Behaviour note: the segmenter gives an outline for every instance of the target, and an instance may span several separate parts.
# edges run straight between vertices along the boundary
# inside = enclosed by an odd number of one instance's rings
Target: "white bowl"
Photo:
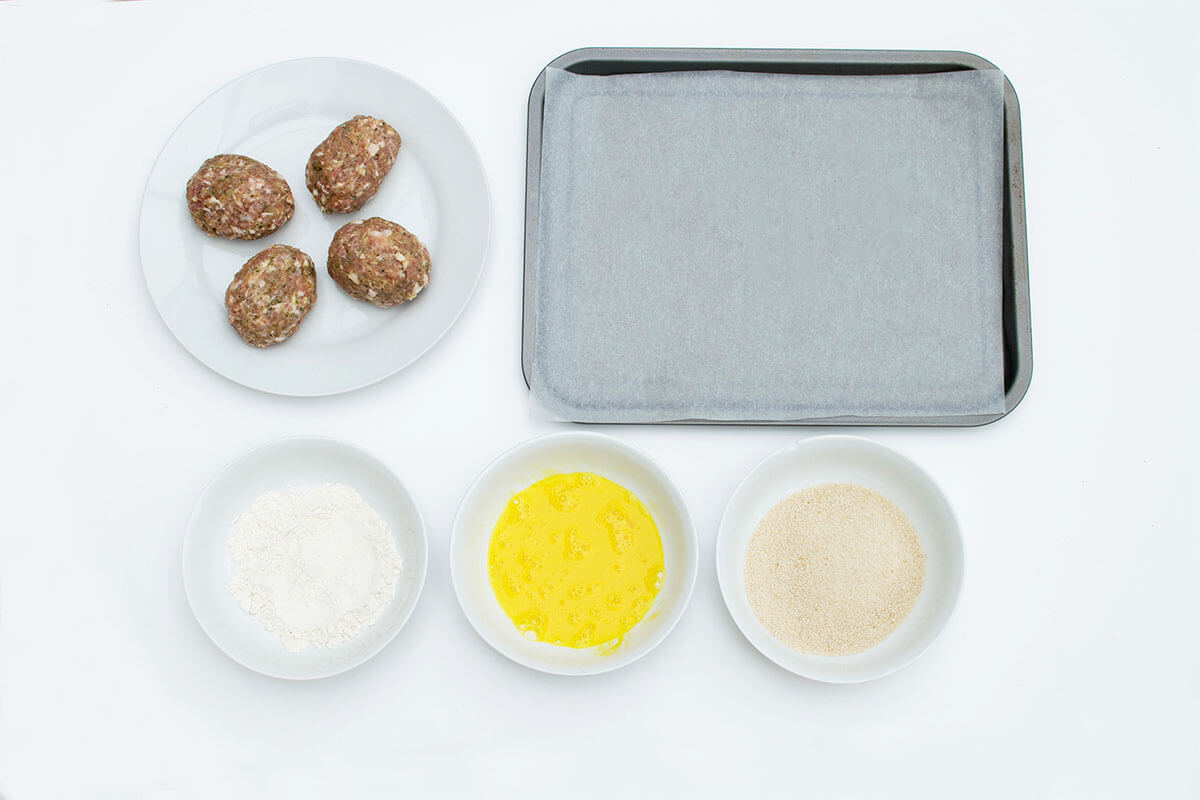
[[[515,662],[536,670],[563,675],[586,675],[607,672],[635,661],[660,643],[680,619],[690,598],[698,567],[698,548],[694,528],[682,496],[661,468],[641,451],[609,436],[581,431],[546,436],[520,444],[494,460],[473,483],[460,505],[451,536],[450,553],[452,579],[460,605],[471,624],[488,644]],[[519,633],[494,596],[487,570],[487,555],[490,537],[498,518],[511,496],[553,473],[591,472],[615,481],[636,494],[650,512],[659,531],[663,545],[665,581],[649,612],[626,636],[620,648],[603,654],[598,647],[577,649],[528,640]]]
[[[949,503],[932,479],[912,461],[885,446],[860,437],[833,435],[804,440],[779,450],[758,464],[738,486],[727,506],[720,525],[716,551],[718,580],[729,612],[747,639],[770,660],[797,675],[832,683],[854,683],[882,677],[912,662],[929,647],[946,625],[957,602],[964,569],[963,549],[959,528]],[[878,491],[895,503],[915,526],[927,558],[925,584],[912,611],[886,640],[869,650],[849,656],[828,657],[798,653],[772,636],[753,614],[745,589],[744,564],[746,547],[761,517],[785,496],[805,488],[831,482],[853,483]]]
[[[279,678],[312,679],[338,674],[365,662],[389,643],[408,620],[420,595],[427,569],[427,539],[421,515],[403,484],[379,460],[350,445],[327,438],[305,437],[278,440],[249,451],[225,467],[210,483],[197,502],[188,525],[183,548],[183,580],[188,599],[199,624],[212,641],[232,659],[254,671]],[[403,562],[395,596],[377,623],[349,642],[330,648],[312,648],[290,653],[277,637],[263,629],[250,615],[242,611],[227,585],[235,569],[226,548],[234,518],[248,509],[260,494],[290,486],[307,487],[325,483],[343,483],[354,488],[387,523]]]

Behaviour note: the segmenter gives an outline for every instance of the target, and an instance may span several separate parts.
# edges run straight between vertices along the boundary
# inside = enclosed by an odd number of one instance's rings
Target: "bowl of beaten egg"
[[[640,450],[603,434],[574,432],[546,436],[520,444],[493,461],[468,490],[454,523],[450,546],[452,580],[460,605],[471,624],[489,645],[515,662],[540,671],[565,675],[598,674],[629,664],[650,651],[667,636],[683,614],[695,583],[698,561],[696,534],[681,494],[660,467]]]

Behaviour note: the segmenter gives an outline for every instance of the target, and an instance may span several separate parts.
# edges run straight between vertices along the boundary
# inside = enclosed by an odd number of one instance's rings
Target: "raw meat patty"
[[[338,229],[329,248],[328,271],[335,282],[352,296],[380,307],[389,307],[414,298],[429,282],[430,254],[418,238],[400,225],[378,217],[352,222]]]
[[[285,245],[274,245],[253,256],[237,273],[226,291],[225,302],[230,324],[247,343],[262,348],[281,342],[294,334],[316,300],[316,274],[313,260],[299,249]]]
[[[306,186],[322,211],[333,213],[349,213],[357,211],[378,192],[382,182],[394,164],[401,145],[401,138],[389,124],[373,117],[359,115],[337,127],[311,154],[306,170]]]
[[[237,154],[223,154],[207,159],[187,183],[186,194],[189,211],[197,226],[211,236],[245,240],[261,238],[277,230],[293,216],[294,200],[288,184],[280,174],[257,160]]]

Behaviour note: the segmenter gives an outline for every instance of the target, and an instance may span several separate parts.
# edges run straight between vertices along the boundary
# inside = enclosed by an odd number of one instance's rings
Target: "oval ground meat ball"
[[[262,348],[285,340],[294,334],[316,300],[316,274],[313,259],[298,249],[284,245],[274,245],[253,256],[237,273],[226,291],[225,300],[229,321],[238,334],[249,344]]]
[[[397,224],[381,218],[376,217],[361,221],[348,223],[337,231],[329,248],[328,271],[335,282],[352,296],[380,307],[389,307],[414,298],[429,282],[431,262],[429,252],[416,236]]]
[[[306,186],[322,210],[331,213],[349,213],[357,211],[378,192],[382,182],[394,164],[401,145],[401,137],[387,122],[369,116],[359,115],[337,127],[311,154],[306,170]]]
[[[237,154],[223,154],[207,159],[187,183],[186,196],[189,210],[197,226],[210,235],[233,239],[248,240],[260,238],[277,230],[293,216],[294,200],[288,184],[280,174],[257,160]]]

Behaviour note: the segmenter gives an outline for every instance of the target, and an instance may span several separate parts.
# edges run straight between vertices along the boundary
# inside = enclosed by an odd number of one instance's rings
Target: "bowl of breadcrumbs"
[[[798,675],[831,683],[854,683],[882,677],[912,662],[928,648],[946,625],[957,601],[963,574],[962,538],[953,512],[939,487],[920,467],[902,455],[866,438],[836,435],[811,438],[782,449],[762,461],[736,489],[723,516],[717,540],[717,573],[729,614],[752,645],[773,662]]]

